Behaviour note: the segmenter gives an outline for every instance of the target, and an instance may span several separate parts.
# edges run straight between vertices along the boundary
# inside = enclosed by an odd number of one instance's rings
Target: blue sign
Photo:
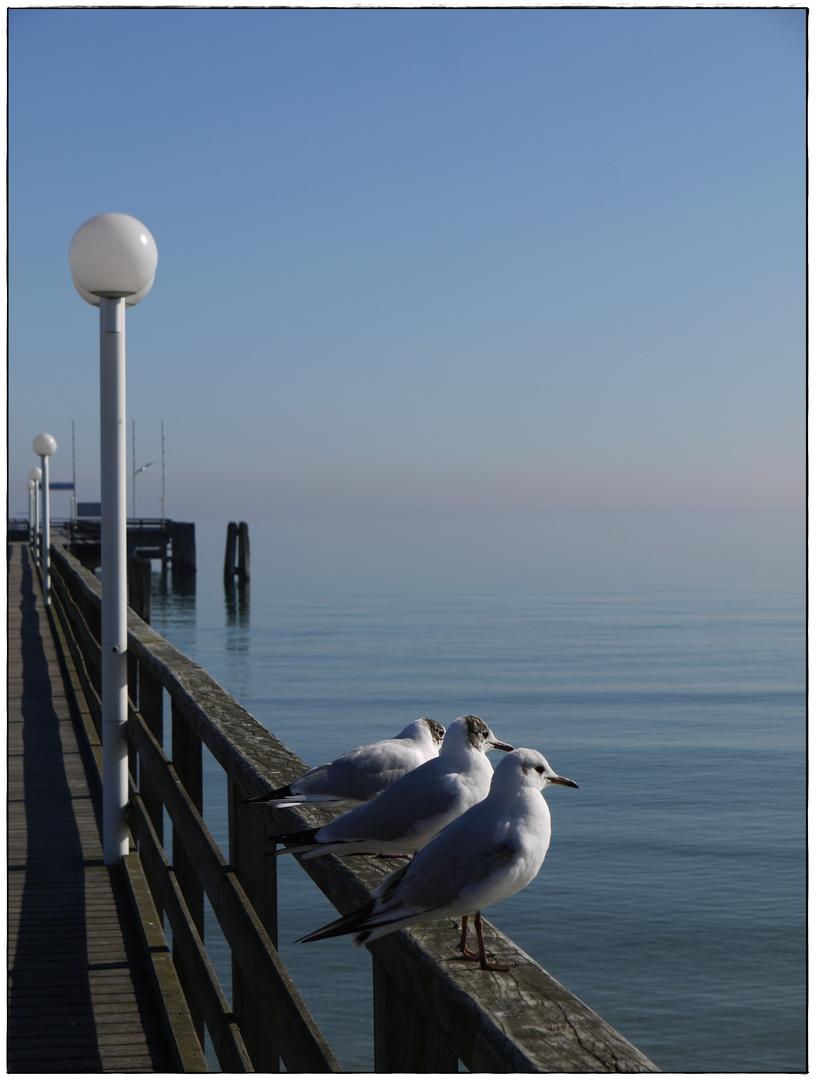
[[[74,482],[49,482],[49,490],[74,490]]]

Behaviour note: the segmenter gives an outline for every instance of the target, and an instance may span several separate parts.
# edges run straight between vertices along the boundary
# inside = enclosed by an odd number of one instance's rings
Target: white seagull
[[[521,748],[507,755],[496,767],[488,796],[446,827],[405,866],[387,877],[374,892],[372,900],[356,911],[298,940],[305,943],[352,932],[357,946],[405,927],[446,917],[462,917],[462,932],[458,947],[466,958],[478,960],[484,970],[508,970],[509,966],[489,963],[484,948],[481,914],[482,909],[516,893],[532,881],[542,866],[551,835],[550,812],[541,791],[551,783],[577,788],[575,782],[556,774],[538,751]],[[467,919],[473,911],[479,949],[477,955],[466,948]]]
[[[347,854],[403,854],[418,851],[446,825],[487,795],[494,772],[485,752],[492,748],[511,751],[511,746],[496,739],[487,724],[480,718],[468,715],[455,720],[445,734],[439,755],[403,776],[371,801],[347,811],[325,825],[301,832],[270,837],[274,842],[289,845],[284,851],[303,854],[307,859],[331,851]]]
[[[246,801],[250,803],[269,803],[273,805],[330,804],[332,808],[344,809],[362,804],[372,799],[398,779],[425,762],[437,756],[446,731],[442,725],[426,716],[411,723],[395,737],[357,747],[342,754],[331,762],[310,769],[289,784]]]

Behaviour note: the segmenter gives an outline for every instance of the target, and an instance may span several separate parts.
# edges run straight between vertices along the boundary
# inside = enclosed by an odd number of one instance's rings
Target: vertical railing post
[[[374,1072],[429,1073],[442,1073],[457,1072],[458,1058],[439,1027],[420,1013],[390,975],[382,962],[373,956]]]
[[[172,744],[171,759],[177,774],[188,795],[199,812],[203,810],[203,788],[202,745],[200,740],[191,729],[174,701],[171,708],[172,729]],[[172,861],[178,883],[201,939],[204,940],[204,895],[194,867],[177,833],[173,829]]]
[[[84,593],[78,598],[78,604],[89,630],[100,647],[99,657],[94,662],[89,656],[88,661],[88,670],[93,686],[101,701],[102,695],[101,638],[101,605],[99,601],[95,603]],[[94,725],[101,744],[102,734],[102,722],[101,711],[94,716]]]
[[[277,920],[277,879],[275,858],[263,858],[267,847],[268,816],[260,807],[242,805],[244,795],[240,788],[228,777],[230,863],[248,898],[275,947],[278,943]],[[233,1009],[256,1072],[280,1072],[279,1050],[274,1040],[274,1026],[270,1022],[264,1006],[253,992],[251,985],[246,986],[241,970],[233,958]]]
[[[146,669],[144,665],[139,664],[138,675],[138,687],[139,711],[146,725],[161,746],[163,746],[163,687]],[[138,783],[142,800],[160,844],[164,845],[164,822],[163,805],[160,796],[146,771],[139,768]],[[154,896],[154,901],[161,916],[162,910],[158,897]]]
[[[171,759],[176,772],[189,797],[200,813],[203,809],[203,786],[202,745],[200,740],[191,729],[174,700],[171,709]],[[177,882],[193,922],[202,942],[204,941],[204,893],[192,862],[174,828],[172,838],[172,862]],[[204,1021],[189,982],[190,973],[185,971],[182,959],[174,945],[173,955],[190,1005],[196,1030],[202,1045],[204,1040]]]
[[[129,647],[127,657],[127,680],[129,704],[134,711],[138,711],[139,704],[138,683],[138,659]],[[132,741],[128,738],[128,770],[135,783],[138,785],[138,756]]]
[[[138,692],[139,685],[138,674],[138,660],[131,650],[128,650],[127,659],[127,677],[128,693],[130,701],[134,709],[138,709],[138,703],[139,699]]]

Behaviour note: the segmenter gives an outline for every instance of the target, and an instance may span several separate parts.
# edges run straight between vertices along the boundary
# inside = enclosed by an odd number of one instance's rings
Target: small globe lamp
[[[57,444],[53,436],[47,433],[41,433],[33,441],[33,450],[40,457],[42,473],[41,497],[42,505],[42,526],[40,562],[42,574],[43,601],[46,608],[50,607],[50,498],[49,475],[49,458],[56,452]]]

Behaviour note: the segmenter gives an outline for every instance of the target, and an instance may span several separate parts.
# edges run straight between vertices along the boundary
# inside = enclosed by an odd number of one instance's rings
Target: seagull
[[[551,838],[550,812],[541,792],[552,783],[577,788],[578,784],[555,773],[545,758],[535,750],[523,748],[509,753],[496,767],[488,796],[444,828],[405,866],[387,877],[375,891],[371,900],[359,909],[298,940],[304,943],[352,933],[356,946],[405,927],[446,917],[463,917],[459,949],[467,959],[478,960],[483,970],[507,970],[513,966],[489,963],[484,947],[481,913],[482,909],[516,893],[532,881],[542,866]],[[468,917],[473,911],[479,953],[471,952],[466,945]]]
[[[269,803],[273,805],[329,804],[336,809],[346,809],[367,802],[404,775],[423,763],[436,757],[445,734],[444,726],[427,717],[421,717],[410,724],[394,737],[357,747],[344,753],[329,763],[310,769],[289,784],[246,801],[250,803]]]
[[[289,845],[285,850],[307,858],[333,851],[349,854],[404,854],[418,851],[446,825],[487,795],[494,770],[485,753],[492,748],[511,751],[512,746],[496,739],[487,724],[479,717],[468,715],[456,719],[445,734],[438,757],[426,762],[399,779],[370,802],[347,811],[323,826],[296,833],[270,837],[274,842]]]

